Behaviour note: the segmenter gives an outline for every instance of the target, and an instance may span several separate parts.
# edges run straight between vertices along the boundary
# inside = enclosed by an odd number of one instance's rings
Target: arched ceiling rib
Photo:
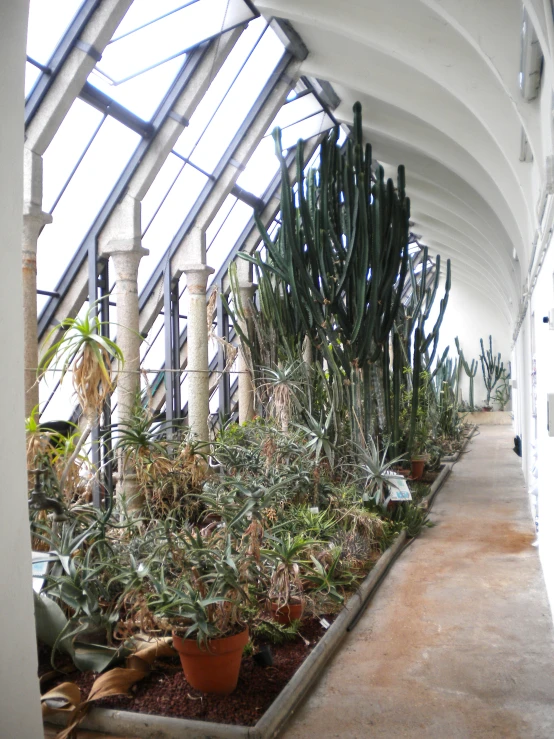
[[[333,0],[256,0],[257,7],[264,15],[288,18],[311,51],[302,68],[303,73],[330,81],[343,102],[335,113],[338,120],[352,122],[352,104],[359,99],[364,109],[364,137],[373,144],[375,159],[393,165],[406,164],[408,190],[412,200],[416,233],[434,250],[452,258],[455,273],[469,280],[474,272],[473,285],[485,294],[494,294],[506,315],[514,319],[521,289],[519,263],[513,259],[514,250],[526,270],[537,220],[535,207],[538,194],[532,180],[542,180],[547,143],[542,140],[539,122],[539,100],[527,104],[519,94],[518,83],[522,6],[520,0],[420,0],[368,0],[337,3]],[[522,126],[535,158],[535,165],[519,161]]]

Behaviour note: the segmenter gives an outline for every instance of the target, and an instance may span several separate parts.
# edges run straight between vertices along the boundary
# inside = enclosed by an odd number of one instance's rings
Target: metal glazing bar
[[[53,72],[52,71],[49,67],[44,65],[33,59],[33,58],[28,55],[26,55],[26,60],[45,74],[49,75]]]
[[[225,348],[219,341],[217,351],[217,368],[220,373],[218,380],[219,404],[220,413],[225,417],[229,416],[230,410],[230,379],[229,374],[224,372],[226,364]],[[216,305],[217,319],[217,331],[220,338],[227,342],[229,341],[229,317],[224,308],[223,302],[221,296],[222,286],[220,283],[217,288],[218,292]]]
[[[109,115],[140,135],[145,138],[150,138],[153,134],[155,130],[154,126],[133,113],[86,81],[79,95],[80,99],[86,102],[100,111],[105,115]]]

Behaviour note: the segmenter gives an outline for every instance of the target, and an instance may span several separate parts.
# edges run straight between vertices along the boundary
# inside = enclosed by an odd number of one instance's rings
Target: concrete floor
[[[519,458],[512,452],[513,432],[506,426],[483,426],[436,499],[430,519],[437,525],[425,531],[398,560],[366,612],[282,736],[288,739],[364,738],[465,739],[480,737],[546,739],[554,738],[554,652],[552,620],[534,537],[534,533]]]

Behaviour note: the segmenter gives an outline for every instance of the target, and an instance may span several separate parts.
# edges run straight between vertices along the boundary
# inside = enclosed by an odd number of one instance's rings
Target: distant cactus
[[[489,348],[485,351],[482,338],[480,339],[481,351],[480,358],[484,382],[487,392],[486,404],[490,407],[490,400],[493,389],[503,376],[505,372],[500,352],[495,357],[492,350],[492,336],[489,336]]]
[[[463,367],[470,381],[469,392],[469,406],[471,411],[475,410],[474,395],[474,379],[476,375],[478,366],[478,361],[472,358],[471,365],[469,365],[460,346],[458,338],[456,336],[455,342],[459,357]]]

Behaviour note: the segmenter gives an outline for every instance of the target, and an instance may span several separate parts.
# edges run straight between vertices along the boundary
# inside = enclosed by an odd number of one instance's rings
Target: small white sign
[[[309,512],[312,514],[318,514],[319,512],[319,508],[318,506],[314,506],[309,508]]]
[[[324,629],[328,629],[330,627],[330,623],[324,618],[320,618],[320,623]]]
[[[387,477],[386,483],[389,489],[391,501],[408,501],[412,500],[411,492],[404,477],[400,475],[392,475]]]

